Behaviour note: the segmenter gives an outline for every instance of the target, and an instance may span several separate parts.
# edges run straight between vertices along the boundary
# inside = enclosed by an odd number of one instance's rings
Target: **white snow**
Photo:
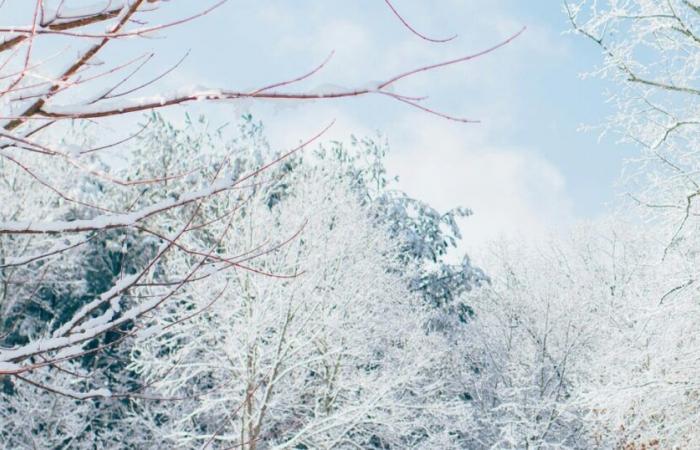
[[[167,199],[131,213],[102,215],[91,219],[83,219],[71,221],[55,221],[43,222],[21,221],[11,221],[0,223],[0,234],[23,233],[70,233],[131,226],[144,219],[155,214],[205,198],[232,187],[235,183],[230,179],[222,179],[213,183],[208,187],[201,190],[184,194],[177,199]]]

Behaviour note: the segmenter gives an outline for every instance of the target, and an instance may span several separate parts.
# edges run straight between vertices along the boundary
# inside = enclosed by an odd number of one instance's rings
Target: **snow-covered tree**
[[[586,409],[577,403],[583,369],[593,350],[592,338],[597,330],[594,304],[608,294],[598,269],[602,263],[596,252],[581,246],[596,235],[589,233],[584,239],[568,242],[553,238],[538,245],[506,242],[494,245],[487,262],[491,282],[470,294],[468,300],[475,312],[474,318],[463,334],[462,353],[466,356],[475,375],[464,381],[479,422],[475,433],[481,444],[473,448],[536,449],[580,449],[593,448],[585,427]]]
[[[153,86],[179,64],[152,78],[145,78],[139,72],[150,59],[147,55],[124,55],[124,61],[102,60],[106,49],[124,40],[149,37],[206,14],[214,14],[225,1],[199,5],[193,14],[172,22],[158,23],[158,10],[170,6],[160,0],[130,0],[102,1],[88,6],[83,1],[39,0],[24,2],[0,2],[1,15],[25,21],[26,25],[0,27],[0,160],[3,172],[0,194],[0,273],[2,321],[7,332],[1,336],[0,375],[37,383],[39,370],[50,366],[59,371],[60,362],[99,353],[132,336],[135,319],[158,311],[189,282],[204,275],[198,273],[216,255],[216,241],[204,241],[212,247],[190,249],[179,242],[185,236],[214,233],[234,215],[238,190],[260,181],[260,172],[237,173],[225,153],[216,161],[202,150],[185,161],[173,161],[167,153],[156,160],[152,155],[129,150],[140,130],[126,130],[118,137],[104,124],[113,118],[198,101],[261,99],[285,101],[327,100],[376,94],[451,120],[465,121],[434,110],[392,90],[400,81],[419,73],[470,60],[503,46],[518,35],[479,53],[408,70],[362,88],[319,92],[295,90],[295,84],[317,73],[325,63],[305,74],[249,90],[213,87],[177,90],[153,97],[141,97],[144,88]],[[213,197],[227,197],[229,209],[211,223],[202,221]],[[388,1],[384,2],[409,31],[426,40],[439,41],[417,32]],[[105,247],[96,257],[109,259],[108,264],[96,264],[83,248]],[[95,125],[89,139],[70,131],[87,123]],[[165,273],[163,267],[170,258],[181,262],[177,273]],[[257,167],[262,172],[302,147]],[[37,313],[19,321],[12,319],[33,308]],[[198,171],[201,162],[211,170]],[[58,44],[63,52],[51,52]],[[95,283],[86,283],[89,273]],[[98,395],[99,389],[85,392]]]
[[[589,396],[597,401],[597,412],[608,421],[609,434],[623,436],[620,446],[655,445],[659,448],[692,448],[699,439],[691,424],[697,421],[696,398],[699,392],[693,381],[698,356],[696,350],[698,260],[698,225],[699,170],[700,116],[700,4],[691,0],[649,1],[644,0],[610,0],[602,2],[582,1],[567,4],[566,8],[575,30],[588,38],[601,48],[605,60],[595,74],[616,82],[618,89],[612,97],[616,110],[606,126],[640,147],[640,156],[626,166],[629,196],[639,207],[634,213],[641,212],[649,225],[635,244],[629,232],[619,232],[619,248],[641,255],[634,261],[617,264],[629,267],[629,289],[619,293],[622,302],[600,327],[607,332],[607,346],[594,361],[600,373],[594,377],[600,384]]]
[[[694,241],[692,247],[697,247],[697,201],[700,196],[700,182],[697,175],[700,168],[700,160],[697,156],[700,143],[700,6],[695,0],[617,0],[567,2],[566,9],[575,30],[600,47],[604,61],[593,74],[615,82],[616,86],[611,95],[615,111],[608,119],[605,129],[619,134],[626,141],[639,145],[642,154],[626,167],[629,195],[637,203],[645,207],[647,213],[653,220],[666,222],[669,251],[676,245],[687,246],[684,240]]]
[[[389,238],[389,230],[375,218],[343,161],[322,152],[292,160],[291,167],[268,171],[272,178],[238,194],[245,199],[236,213],[242,218],[214,233],[191,234],[178,242],[187,248],[206,247],[217,241],[216,257],[201,280],[191,282],[174,297],[169,308],[144,323],[151,332],[133,346],[134,360],[131,367],[149,388],[150,396],[179,399],[174,402],[141,401],[132,421],[150,426],[144,445],[225,448],[432,448],[456,445],[460,431],[468,433],[468,404],[449,388],[450,380],[443,377],[448,348],[443,336],[426,331],[429,305],[410,291],[408,280],[394,269],[400,262],[401,240]],[[249,259],[257,253],[251,270],[222,271],[222,267],[238,258]],[[229,211],[228,197],[207,206],[207,212],[213,219]],[[175,273],[187,265],[175,257],[164,264],[164,272]],[[284,245],[274,241],[274,236],[297,236]],[[277,172],[286,172],[283,187],[276,183]],[[184,160],[170,147],[167,154]],[[239,164],[250,164],[239,154]]]
[[[169,23],[158,22],[160,8],[175,7],[161,0],[110,0],[88,5],[80,0],[37,0],[26,2],[0,2],[0,15],[27,24],[0,27],[0,400],[0,444],[6,448],[139,448],[156,445],[331,447],[460,447],[470,430],[469,408],[455,379],[447,336],[431,332],[429,300],[466,318],[455,297],[484,278],[468,261],[453,268],[440,260],[458,237],[454,211],[445,215],[406,197],[366,200],[337,158],[310,157],[314,164],[295,156],[328,129],[285,151],[267,149],[256,125],[248,120],[237,140],[224,140],[193,120],[185,133],[153,115],[133,129],[123,129],[134,115],[197,101],[273,100],[278,101],[333,100],[374,94],[450,120],[470,122],[427,107],[419,98],[394,92],[402,79],[476,58],[507,44],[519,34],[476,54],[412,68],[358,88],[304,91],[295,84],[316,74],[326,62],[304,74],[247,90],[207,86],[142,97],[180,63],[149,79],[140,73],[151,57],[104,52],[124,40],[148,38],[217,10],[225,1],[196,4],[193,14]],[[423,40],[443,42],[417,32],[388,0],[385,4],[408,30]],[[120,123],[118,135],[108,124]]]
[[[400,210],[409,197],[387,189],[381,151],[369,140],[346,149],[337,144],[293,156],[262,171],[268,161],[281,157],[264,141],[262,127],[247,116],[241,123],[237,137],[231,140],[201,119],[177,128],[156,114],[148,119],[148,128],[132,141],[135,162],[114,174],[124,179],[160,179],[169,187],[143,185],[132,205],[164,202],[176,192],[195,190],[218,170],[229,174],[241,186],[226,196],[208,198],[200,203],[201,217],[173,244],[175,248],[161,260],[154,276],[121,300],[125,309],[143,299],[168,297],[168,303],[159,313],[143,316],[88,348],[102,347],[100,352],[82,352],[79,359],[42,367],[15,383],[7,379],[3,401],[10,406],[6,413],[8,446],[24,446],[35,438],[50,448],[68,441],[73,448],[89,448],[96,441],[102,446],[201,445],[208,441],[224,447],[237,442],[255,446],[259,440],[309,448],[354,442],[361,446],[458,447],[471,436],[471,411],[460,372],[472,370],[455,351],[456,336],[431,332],[437,306],[413,284],[426,270],[423,260],[412,253],[418,239],[424,252],[442,256],[456,242],[458,229],[440,239],[444,217],[433,211],[425,217]],[[183,209],[170,211],[138,225],[130,233],[112,230],[88,242],[76,256],[92,261],[83,274],[84,284],[67,292],[61,299],[83,307],[90,293],[133,271],[159,247],[158,239],[192,217]],[[23,412],[35,397],[52,403],[54,412],[35,416],[33,427],[23,427]],[[484,276],[469,265],[464,286],[453,280],[455,299]],[[196,275],[172,295],[168,293],[187,276],[195,258],[207,255]],[[108,184],[100,187],[100,194],[120,202],[129,192]],[[185,177],[169,178],[167,173],[183,173],[191,166],[199,168]],[[237,416],[235,422],[222,421],[222,409]],[[402,199],[389,211],[390,198]],[[280,355],[280,341],[290,348]],[[256,367],[243,364],[250,356]]]
[[[467,331],[463,353],[469,357],[479,376],[464,379],[479,423],[477,436],[492,448],[613,448],[630,449],[653,448],[692,448],[698,437],[695,424],[699,420],[697,402],[698,320],[697,290],[684,280],[697,269],[697,260],[674,254],[662,261],[659,256],[666,244],[662,228],[646,228],[617,220],[581,228],[567,237],[556,237],[538,245],[513,244],[494,248],[492,260],[487,265],[492,282],[475,291],[468,299],[476,314]]]
[[[400,242],[399,262],[396,270],[408,276],[411,290],[420,294],[427,303],[435,309],[431,321],[432,326],[444,329],[457,322],[465,323],[473,312],[469,306],[463,302],[463,294],[488,280],[482,270],[474,266],[466,254],[458,264],[451,261],[452,252],[456,252],[462,236],[457,218],[471,216],[471,211],[460,206],[444,212],[439,211],[427,203],[412,197],[394,187],[395,178],[390,177],[384,165],[384,159],[388,151],[388,143],[379,136],[374,138],[351,138],[348,144],[336,142],[329,146],[322,146],[315,156],[335,159],[341,166],[341,170],[364,205],[368,206],[375,221],[387,228],[390,239]]]

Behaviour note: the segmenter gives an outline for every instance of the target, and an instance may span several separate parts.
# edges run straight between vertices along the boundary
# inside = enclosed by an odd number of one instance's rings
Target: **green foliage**
[[[369,209],[376,221],[387,228],[390,239],[396,240],[401,247],[399,272],[412,273],[409,282],[412,290],[421,294],[426,301],[446,314],[455,317],[464,322],[474,314],[472,308],[458,300],[462,294],[483,283],[488,282],[488,278],[481,269],[472,265],[468,256],[464,255],[459,263],[450,263],[451,252],[456,252],[462,236],[457,219],[471,216],[471,211],[460,206],[443,213],[426,203],[391,187],[398,178],[390,178],[384,163],[388,149],[388,143],[380,137],[359,139],[353,136],[348,147],[340,142],[333,142],[329,148],[322,148],[315,154],[321,158],[335,158],[346,167],[345,176]]]

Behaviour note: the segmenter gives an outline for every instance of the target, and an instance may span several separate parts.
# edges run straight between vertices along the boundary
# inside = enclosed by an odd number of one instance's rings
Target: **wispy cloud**
[[[463,221],[465,248],[476,251],[478,246],[502,235],[511,237],[541,235],[550,228],[567,224],[572,220],[572,203],[566,191],[566,180],[553,164],[527,149],[490,143],[489,129],[476,132],[437,121],[429,121],[406,118],[402,123],[400,132],[391,139],[394,149],[389,158],[390,170],[400,175],[400,187],[409,193],[442,209],[465,205],[473,210],[475,214]]]

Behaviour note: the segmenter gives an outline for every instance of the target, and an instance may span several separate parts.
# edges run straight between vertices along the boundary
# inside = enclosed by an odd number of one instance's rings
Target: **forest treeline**
[[[329,125],[287,149],[270,146],[263,124],[248,113],[225,126],[211,117],[167,114],[168,107],[196,102],[239,101],[334,101],[361,96],[379,96],[444,120],[470,122],[394,89],[405,78],[487,56],[518,39],[522,30],[480,52],[409,69],[373,84],[351,89],[305,90],[298,84],[322,70],[327,60],[305,74],[249,90],[201,87],[142,97],[180,63],[151,78],[140,76],[149,54],[100,61],[105,48],[133,38],[147,38],[218,11],[225,1],[201,7],[173,22],[157,22],[161,0],[102,1],[90,6],[77,2],[39,0],[26,2],[28,24],[0,28],[0,386],[0,449],[176,448],[307,449],[699,449],[700,341],[698,202],[700,195],[700,5],[691,0],[623,0],[563,2],[563,12],[573,32],[601,51],[601,62],[591,73],[614,83],[613,114],[603,121],[603,131],[637,147],[639,156],[627,162],[614,214],[544,238],[490,242],[482,268],[462,252],[460,223],[473,213],[459,205],[445,212],[399,190],[385,163],[389,145],[384,136],[349,137],[343,142],[323,139]],[[399,6],[385,0],[389,14],[415,38],[441,45],[453,39],[426,35],[403,16]],[[63,44],[79,52],[54,52]]]

